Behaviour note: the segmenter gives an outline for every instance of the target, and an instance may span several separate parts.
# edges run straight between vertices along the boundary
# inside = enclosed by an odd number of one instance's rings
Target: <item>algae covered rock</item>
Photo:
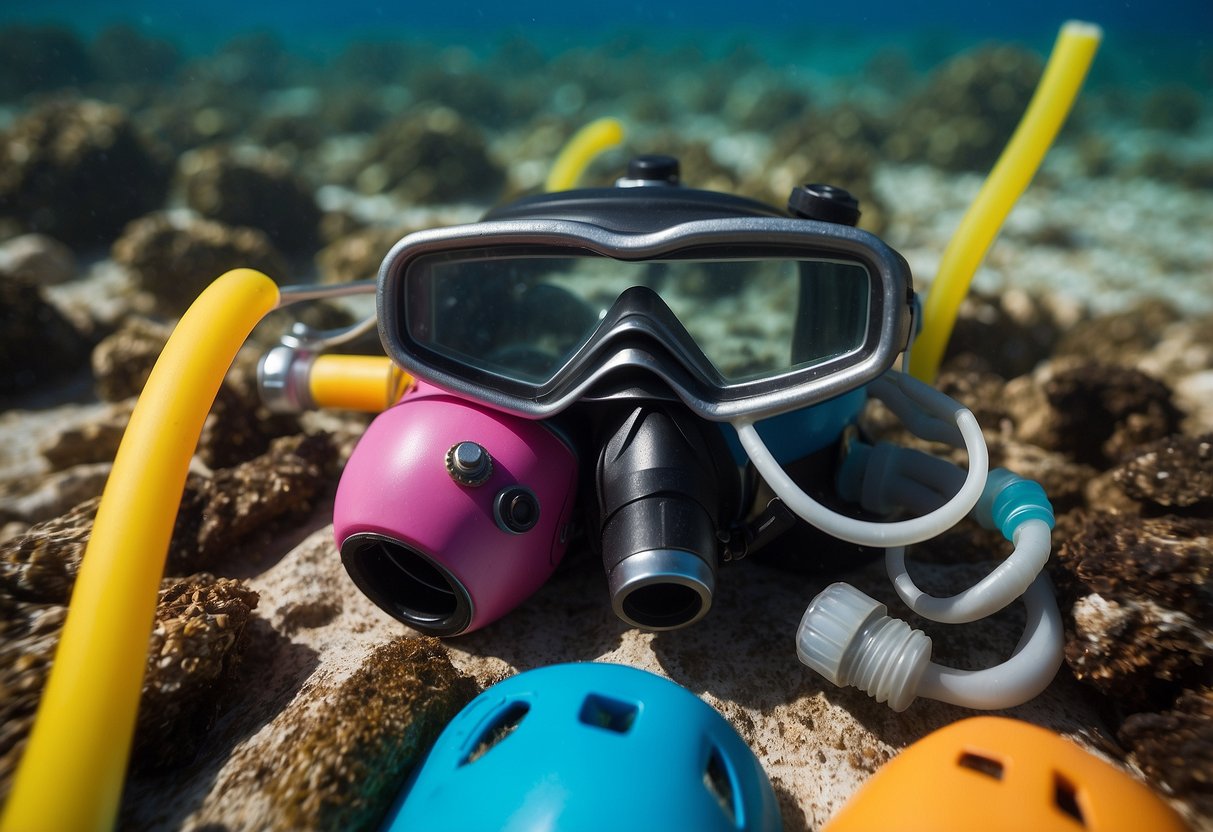
[[[1015,46],[999,45],[983,47],[956,57],[934,72],[923,89],[909,98],[891,123],[893,128],[883,146],[888,158],[901,162],[925,162],[946,170],[985,172],[993,165],[1019,121],[1041,76],[1043,63],[1037,54]]]
[[[231,677],[240,652],[245,627],[260,597],[238,581],[203,573],[179,580],[165,581],[159,593],[132,753],[132,764],[138,768],[155,769],[190,761],[217,715],[220,696]]]
[[[77,266],[74,254],[66,245],[48,236],[39,234],[24,234],[0,244],[0,273],[41,286],[50,286],[68,282],[76,276]]]
[[[179,172],[187,204],[202,216],[228,225],[258,228],[266,234],[277,248],[286,253],[309,252],[317,245],[320,213],[310,189],[302,179],[294,173],[283,159],[270,153],[237,153],[217,148],[207,148],[186,154],[180,161]]]
[[[1179,430],[1182,414],[1174,404],[1172,391],[1165,383],[1139,370],[1085,359],[1073,359],[1046,363],[1033,375],[1015,379],[1007,388],[1008,403],[1015,415],[1019,439],[1067,454],[1073,459],[1103,468],[1140,444],[1169,436]]]
[[[88,340],[58,308],[46,299],[40,287],[32,283],[0,273],[0,396],[9,396],[37,389],[87,365],[90,346]]]
[[[323,283],[338,283],[374,279],[389,249],[406,234],[408,230],[372,227],[350,233],[331,243],[318,253],[316,259]]]
[[[142,390],[158,357],[163,350],[171,333],[169,327],[143,317],[131,317],[126,320],[118,331],[101,340],[93,350],[91,356],[95,390],[102,401],[117,402],[138,395]]]
[[[1185,692],[1170,710],[1159,713],[1134,714],[1127,719],[1118,732],[1118,739],[1129,748],[1133,759],[1151,779],[1167,794],[1189,801],[1195,810],[1205,817],[1213,816],[1213,720],[1213,689],[1207,688]]]
[[[1159,508],[1174,510],[1213,510],[1213,433],[1196,437],[1176,435],[1136,448],[1130,457],[1112,471],[1112,478],[1129,497]]]
[[[336,450],[328,434],[299,435],[274,439],[266,453],[233,467],[219,470],[210,478],[191,476],[185,490],[170,546],[167,571],[170,575],[208,569],[232,560],[238,549],[257,539],[267,539],[287,522],[305,516],[315,508],[318,498],[333,481]]]
[[[253,228],[227,226],[218,222],[196,219],[175,220],[164,214],[152,214],[130,224],[113,246],[112,257],[130,270],[138,286],[153,295],[159,308],[166,314],[181,314],[213,280],[230,269],[241,267],[257,269],[280,281],[289,274],[284,260],[265,233]]]
[[[78,505],[63,515],[31,526],[23,535],[0,544],[0,586],[6,595],[35,603],[64,605],[68,602],[101,498],[95,497]]]
[[[85,45],[70,28],[54,25],[0,25],[0,100],[11,100],[33,93],[86,83],[95,77],[95,70]]]
[[[1084,512],[1071,527],[1060,533],[1055,574],[1069,622],[1065,658],[1075,676],[1131,710],[1166,708],[1180,688],[1207,678],[1213,661],[1213,585],[1210,581],[1210,552],[1213,547],[1213,519],[1167,515],[1159,517],[1126,517],[1100,512]]]
[[[13,219],[28,230],[45,233],[73,246],[107,246],[129,221],[161,206],[165,197],[168,178],[165,164],[136,130],[127,115],[117,107],[91,100],[61,101],[47,103],[20,117],[0,139],[0,217]]]
[[[350,677],[336,685],[315,687],[280,716],[281,752],[272,759],[262,759],[254,766],[255,782],[271,802],[272,815],[257,819],[261,829],[294,830],[372,828],[382,820],[408,778],[447,723],[480,691],[475,680],[456,671],[438,639],[401,637],[376,648]],[[314,708],[325,714],[323,719],[314,718]]]
[[[477,128],[453,110],[445,107],[433,107],[415,111],[386,125],[375,134],[355,176],[355,183],[361,191],[372,194],[390,192],[411,203],[447,203],[470,199],[496,196],[505,181],[504,171],[490,158],[485,139]]]

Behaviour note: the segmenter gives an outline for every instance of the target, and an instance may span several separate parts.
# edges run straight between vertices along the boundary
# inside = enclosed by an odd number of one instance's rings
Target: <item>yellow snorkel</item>
[[[923,311],[923,327],[910,356],[910,373],[929,384],[934,381],[961,303],[977,269],[1009,213],[1034,176],[1071,109],[1102,38],[1102,30],[1095,24],[1073,21],[1064,23],[1038,86],[1018,126],[948,244],[935,279],[929,289]]]
[[[238,269],[222,275],[201,294],[178,323],[145,386],[125,432],[99,506],[38,714],[4,809],[3,830],[59,829],[64,830],[107,829],[114,824],[130,751],[160,580],[190,461],[206,417],[229,366],[251,330],[278,303],[279,289],[267,276],[249,269]]]
[[[176,326],[140,396],[116,456],[77,577],[63,630],[35,721],[0,819],[2,832],[49,829],[78,830],[112,828],[117,815],[135,725],[159,586],[190,462],[204,422],[229,367],[254,325],[279,305],[308,297],[286,297],[269,277],[250,269],[236,269],[217,278],[193,303]],[[316,356],[308,368],[308,399],[314,405],[376,412],[388,408],[411,381],[384,356]],[[622,141],[623,129],[616,119],[599,119],[579,131],[561,152],[548,179],[548,188],[572,188],[595,156]]]
[[[228,367],[251,330],[282,299],[279,289],[265,274],[239,268],[222,276],[203,292],[178,323],[140,397],[114,463],[79,572],[64,628],[35,722],[0,821],[2,832],[33,829],[107,829],[115,823],[130,750],[159,584],[190,461],[204,421]],[[927,300],[924,330],[911,361],[916,376],[933,376],[969,280],[1016,198],[1026,186],[1067,113],[1099,40],[1099,29],[1086,24],[1066,24],[1027,114],[945,254],[944,264]],[[327,359],[317,363],[312,393],[318,404],[342,402],[373,411],[389,404],[403,382],[385,358],[345,364]],[[624,129],[616,119],[601,119],[578,131],[559,156],[545,185],[549,191],[572,188],[596,154],[621,142]]]
[[[575,187],[590,163],[604,151],[618,145],[624,140],[623,125],[615,118],[605,117],[589,123],[576,132],[560,152],[545,182],[545,190],[549,192],[567,190]]]

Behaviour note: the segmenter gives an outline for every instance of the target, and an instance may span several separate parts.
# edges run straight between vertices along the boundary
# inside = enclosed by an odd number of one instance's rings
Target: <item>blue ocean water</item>
[[[1087,0],[1020,0],[1016,2],[941,0],[927,4],[876,2],[859,4],[793,2],[789,0],[749,4],[680,1],[589,4],[535,0],[519,3],[387,3],[364,0],[340,3],[275,1],[255,4],[226,0],[201,4],[169,4],[148,0],[101,4],[75,0],[50,0],[0,9],[0,22],[59,23],[89,36],[113,23],[128,23],[196,49],[207,49],[237,33],[251,30],[272,31],[299,49],[325,49],[354,38],[386,38],[423,35],[455,42],[505,34],[530,35],[558,46],[561,40],[590,42],[620,30],[643,32],[655,41],[692,36],[710,38],[739,33],[755,36],[810,35],[815,32],[847,33],[852,39],[880,41],[921,32],[945,33],[973,40],[1014,38],[1046,46],[1063,20],[1078,19],[1099,23],[1111,37],[1129,40],[1163,38],[1180,40],[1196,51],[1209,51],[1213,37],[1213,5],[1206,0],[1167,0],[1163,2]]]

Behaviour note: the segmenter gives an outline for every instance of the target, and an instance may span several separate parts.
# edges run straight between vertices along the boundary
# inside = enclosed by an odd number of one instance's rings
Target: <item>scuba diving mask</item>
[[[481,223],[413,233],[392,248],[379,272],[379,329],[388,355],[408,371],[442,387],[527,418],[547,418],[614,380],[634,381],[638,369],[659,378],[696,416],[713,421],[762,418],[824,401],[872,381],[890,367],[910,338],[913,292],[905,260],[875,236],[841,223],[783,216],[768,206],[739,197],[675,186],[668,177],[637,179],[661,157],[640,157],[624,187],[579,190],[525,198],[490,212]]]
[[[333,530],[348,573],[381,608],[417,630],[436,635],[467,633],[502,617],[540,587],[557,567],[582,515],[591,547],[602,557],[613,610],[630,625],[660,631],[690,625],[710,611],[719,563],[753,552],[800,519],[841,541],[886,549],[886,568],[901,599],[919,615],[947,624],[986,617],[1023,596],[1029,623],[1012,659],[988,671],[958,671],[931,662],[931,639],[886,614],[883,606],[843,583],[826,588],[808,607],[796,639],[800,659],[839,685],[853,684],[901,711],[919,695],[986,709],[1018,704],[1044,689],[1060,664],[1061,623],[1043,569],[1050,550],[1051,508],[1040,487],[1004,470],[989,472],[985,438],[968,408],[892,367],[900,354],[908,357],[917,307],[907,263],[878,238],[854,227],[859,207],[842,189],[813,184],[794,189],[785,214],[750,199],[681,187],[670,157],[639,157],[616,186],[530,196],[493,210],[480,223],[411,233],[392,248],[378,273],[376,319],[386,355],[415,379],[402,396],[395,392],[355,450],[338,487]],[[949,599],[927,596],[907,573],[903,547],[943,533],[970,514],[1014,543],[1014,552],[981,582]],[[261,362],[260,382],[271,406],[306,404],[322,360],[303,335],[291,335]],[[916,436],[966,449],[969,471],[917,450],[863,442],[853,429],[868,398],[880,399]],[[784,467],[829,454],[836,482],[798,482]],[[867,517],[836,511],[805,490],[832,493],[867,512]],[[399,390],[395,369],[386,386]]]

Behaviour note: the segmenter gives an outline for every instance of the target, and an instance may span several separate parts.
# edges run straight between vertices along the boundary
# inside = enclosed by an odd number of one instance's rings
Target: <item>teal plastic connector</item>
[[[1051,529],[1056,525],[1053,509],[1042,486],[1035,481],[1026,479],[1004,468],[998,468],[990,471],[983,493],[973,511],[973,516],[985,529],[999,529],[1006,539],[1012,541],[1015,529],[1029,519],[1042,519]]]

